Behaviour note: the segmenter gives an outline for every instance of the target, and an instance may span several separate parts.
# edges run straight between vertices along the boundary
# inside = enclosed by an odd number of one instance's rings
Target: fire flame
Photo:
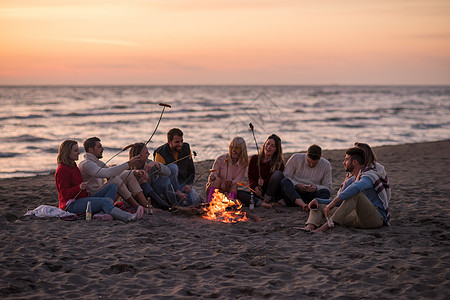
[[[206,213],[202,217],[209,220],[218,221],[225,223],[235,223],[244,221],[248,221],[246,213],[241,211],[243,205],[237,200],[231,200],[227,198],[224,194],[220,193],[218,189],[216,189],[213,195],[213,199],[208,206],[203,208]]]

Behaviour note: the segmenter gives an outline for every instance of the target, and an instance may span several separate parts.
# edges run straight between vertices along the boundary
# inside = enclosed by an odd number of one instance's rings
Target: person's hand
[[[134,173],[138,178],[139,176],[141,180],[139,180],[143,182],[141,183],[148,181],[149,177],[147,172],[144,170],[135,170]]]
[[[232,180],[226,180],[225,183],[225,189],[228,191],[230,191],[232,184]]]
[[[80,182],[79,188],[80,186],[80,190],[85,190],[87,188],[88,184],[88,182],[82,182],[81,184]]]
[[[191,187],[189,185],[185,185],[182,189],[182,192],[186,193],[184,194],[189,194],[191,190]]]
[[[315,197],[308,205],[309,209],[312,210],[317,210],[319,206],[318,201]]]
[[[262,197],[263,193],[262,188],[259,186],[258,185],[255,189],[255,193],[259,196]]]
[[[128,161],[128,165],[131,167],[137,167],[142,164],[141,159],[139,155],[137,156],[136,156],[132,158]]]
[[[306,192],[307,190],[306,185],[302,183],[299,183],[295,185],[295,188],[300,191],[302,192]]]
[[[213,173],[211,173],[210,176],[210,182],[212,182],[216,180],[217,178],[215,174]]]
[[[308,184],[310,185],[305,185],[304,188],[306,192],[315,192],[317,190],[317,186],[313,184]]]
[[[264,180],[260,177],[258,180],[258,184],[259,186],[263,186],[264,184]]]
[[[326,217],[331,216],[331,209],[335,207],[333,206],[335,206],[333,202],[330,203],[325,207],[323,211],[325,216]]]
[[[186,200],[187,196],[186,194],[178,190],[176,192],[176,196],[179,201],[180,199],[180,202],[182,202]]]

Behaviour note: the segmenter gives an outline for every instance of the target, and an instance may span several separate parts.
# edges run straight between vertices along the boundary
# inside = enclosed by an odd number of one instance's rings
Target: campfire
[[[243,205],[237,200],[231,200],[227,198],[224,194],[220,193],[218,189],[216,189],[213,195],[213,198],[211,202],[202,209],[206,212],[201,217],[210,220],[217,221],[225,223],[234,223],[248,221],[246,213],[241,211]]]

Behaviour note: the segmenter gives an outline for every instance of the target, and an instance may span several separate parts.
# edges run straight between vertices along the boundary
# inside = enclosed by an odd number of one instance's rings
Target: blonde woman
[[[237,189],[238,185],[237,183],[243,179],[248,163],[247,147],[245,141],[242,137],[234,137],[229,144],[229,150],[227,154],[224,154],[217,157],[212,167],[212,171],[209,177],[207,185],[207,202],[211,202],[215,188],[219,189],[222,193],[226,194],[229,199],[236,199],[237,195]]]

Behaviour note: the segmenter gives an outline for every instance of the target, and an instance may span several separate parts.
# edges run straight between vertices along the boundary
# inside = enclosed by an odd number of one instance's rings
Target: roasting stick
[[[171,107],[171,105],[163,103],[159,103],[159,106],[162,106],[163,108],[160,115],[159,119],[155,128],[152,134],[145,144],[147,145],[153,137],[156,131],[159,126],[161,120],[166,107],[172,108]],[[103,165],[95,174],[91,176],[87,182],[88,183],[98,174],[100,170],[106,166],[111,160],[121,153],[125,151],[130,148],[133,144],[127,146],[122,149],[103,164]],[[82,190],[80,188],[80,191],[75,195],[74,200],[80,194]],[[130,173],[128,173],[127,176],[128,177]],[[140,154],[141,156],[142,152],[142,150]],[[126,180],[125,178],[124,182]]]

